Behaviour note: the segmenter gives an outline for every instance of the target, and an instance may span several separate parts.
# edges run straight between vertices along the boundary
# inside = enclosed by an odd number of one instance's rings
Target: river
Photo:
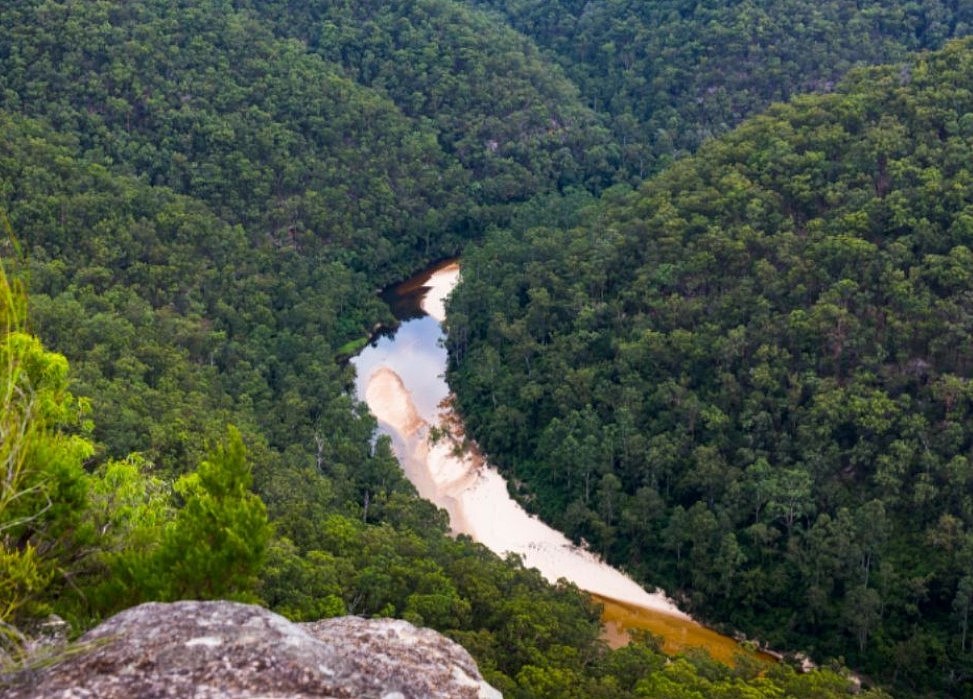
[[[466,534],[498,554],[517,553],[527,567],[535,567],[551,582],[564,577],[603,603],[606,640],[617,646],[627,641],[626,628],[644,628],[663,638],[665,651],[676,652],[693,647],[704,647],[713,657],[728,663],[743,650],[738,643],[695,622],[662,593],[646,591],[633,580],[529,514],[510,497],[503,477],[463,438],[462,427],[450,407],[449,390],[444,377],[447,359],[441,323],[445,317],[444,300],[459,279],[459,263],[451,260],[399,285],[389,299],[398,317],[405,318],[394,334],[379,336],[352,360],[357,372],[356,391],[379,421],[381,431],[389,435],[400,464],[420,495],[448,512],[452,532]]]

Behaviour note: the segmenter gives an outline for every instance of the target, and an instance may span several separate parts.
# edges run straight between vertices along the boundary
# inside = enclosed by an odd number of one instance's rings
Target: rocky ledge
[[[55,656],[57,662],[0,678],[0,694],[9,699],[109,699],[191,697],[198,699],[345,698],[407,699],[444,698],[495,699],[502,695],[483,680],[472,658],[461,646],[431,630],[418,628],[404,621],[343,617],[299,625],[259,607],[232,602],[187,602],[142,604],[112,617]]]

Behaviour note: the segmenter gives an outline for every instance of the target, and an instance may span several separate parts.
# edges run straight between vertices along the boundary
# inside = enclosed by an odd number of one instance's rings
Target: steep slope
[[[807,91],[830,91],[837,80],[853,66],[903,60],[911,50],[940,48],[946,39],[973,32],[973,9],[966,3],[949,0],[913,3],[884,0],[714,0],[664,0],[660,1],[610,0],[604,2],[527,0],[467,0],[473,6],[492,9],[556,58],[593,108],[610,115],[612,128],[621,150],[625,170],[641,178],[678,155],[695,149],[707,138],[722,133],[773,102]]]
[[[73,158],[77,136],[58,136],[38,123],[0,114],[0,204],[28,257],[34,325],[47,342],[66,354],[76,367],[79,393],[112,410],[98,422],[97,438],[109,454],[120,457],[137,450],[170,472],[198,457],[227,420],[261,428],[274,446],[303,433],[309,441],[315,415],[340,397],[344,381],[341,369],[332,363],[333,348],[360,332],[360,325],[381,312],[366,280],[339,264],[300,258],[293,250],[252,247],[244,230],[220,219],[204,204],[132,177],[114,175],[103,166]],[[272,409],[292,383],[312,384],[290,399],[290,412]],[[349,414],[338,432],[351,431],[355,419]],[[295,347],[297,333],[309,344]]]
[[[971,660],[968,630],[973,557],[971,330],[973,203],[973,42],[965,41],[899,66],[857,72],[832,95],[802,98],[774,107],[631,193],[611,192],[574,230],[534,229],[521,241],[501,231],[465,257],[464,277],[450,308],[451,380],[473,437],[529,489],[528,503],[574,536],[679,592],[700,612],[789,648],[808,648],[816,657],[843,656],[856,666],[916,690],[961,693]]]
[[[618,166],[618,149],[598,114],[582,105],[577,89],[554,63],[542,56],[533,42],[487,14],[452,0],[341,3],[325,0],[297,3],[283,2],[245,3],[254,14],[273,24],[279,35],[301,39],[311,52],[342,68],[347,76],[388,96],[407,116],[432,125],[443,148],[458,160],[477,183],[473,196],[478,203],[496,204],[525,198],[552,188],[579,185],[597,190],[610,182]]]
[[[429,8],[356,5],[355,13],[310,3],[297,13],[264,2],[249,9],[211,0],[186,6],[158,1],[123,5],[65,0],[15,2],[0,19],[0,108],[50,120],[55,129],[79,134],[78,153],[202,200],[227,221],[243,223],[257,239],[312,247],[323,242],[355,253],[350,260],[362,269],[410,271],[422,260],[457,248],[462,237],[505,215],[504,206],[564,183],[605,180],[613,170],[611,163],[585,164],[588,149],[606,149],[608,134],[579,102],[575,89],[512,32],[485,23],[454,3],[433,2]],[[276,35],[270,17],[287,31]]]

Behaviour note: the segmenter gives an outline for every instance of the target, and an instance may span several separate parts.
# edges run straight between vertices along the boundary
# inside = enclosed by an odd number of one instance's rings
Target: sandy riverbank
[[[430,275],[429,279],[423,282],[423,286],[429,288],[422,300],[421,306],[426,313],[441,323],[445,320],[445,301],[449,294],[456,285],[460,274],[460,267],[458,262],[453,262],[438,269]]]
[[[419,414],[407,389],[398,375],[389,367],[379,367],[367,381],[365,397],[371,410],[393,435],[399,457],[408,475],[422,496],[447,510],[454,532],[467,534],[500,555],[510,552],[520,555],[528,567],[535,567],[551,582],[563,577],[589,592],[683,619],[689,618],[661,593],[648,593],[636,583],[589,552],[575,546],[566,537],[525,512],[509,495],[504,480],[496,470],[488,466],[471,450],[458,454],[448,436],[431,445],[429,438],[429,421]],[[434,416],[439,424],[446,424],[445,415]]]

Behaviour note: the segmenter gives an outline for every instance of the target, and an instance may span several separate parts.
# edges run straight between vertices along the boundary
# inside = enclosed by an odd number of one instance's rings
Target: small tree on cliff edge
[[[230,425],[226,441],[217,447],[195,472],[181,477],[175,485],[175,490],[186,501],[164,533],[162,546],[155,561],[156,582],[160,587],[156,598],[167,600],[194,598],[199,599],[227,598],[254,602],[257,574],[263,562],[272,532],[264,503],[251,491],[252,475],[241,433]]]

